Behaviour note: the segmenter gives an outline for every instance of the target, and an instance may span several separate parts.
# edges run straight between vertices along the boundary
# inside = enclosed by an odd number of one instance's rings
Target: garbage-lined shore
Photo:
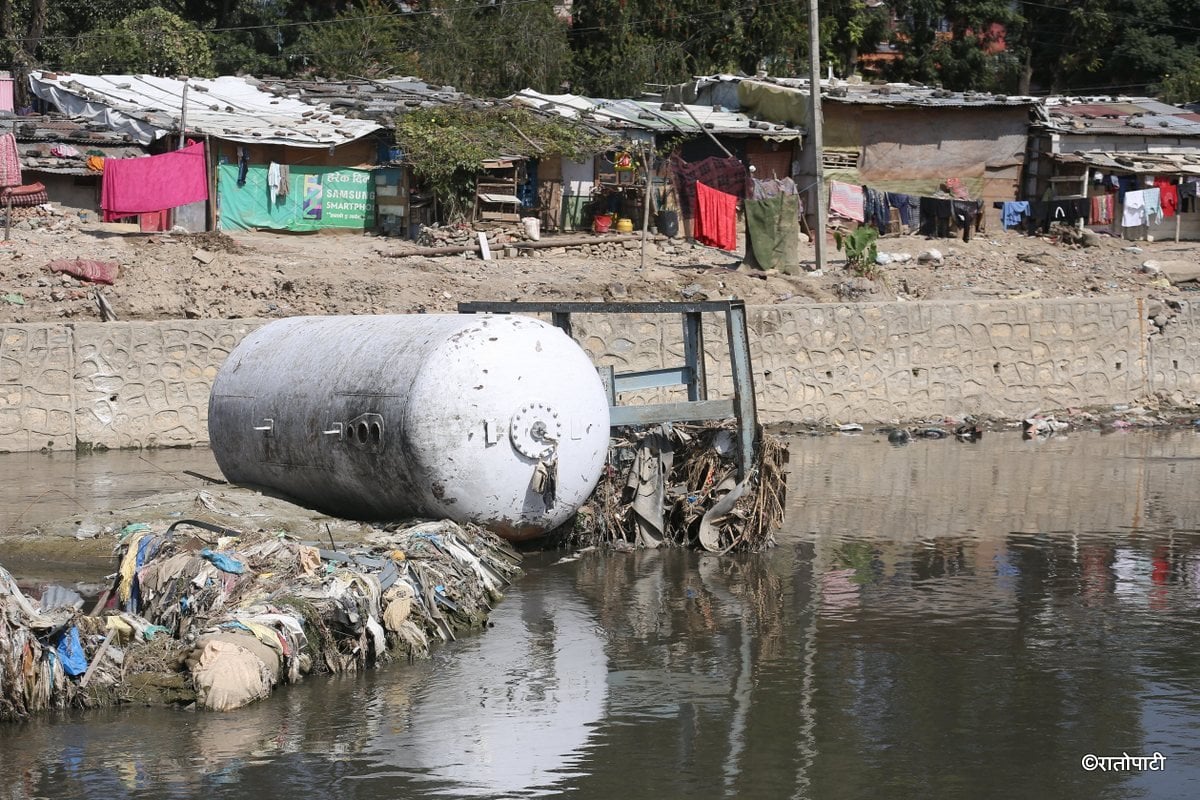
[[[208,488],[156,494],[118,508],[80,513],[35,527],[11,541],[42,545],[62,560],[68,553],[113,548],[113,572],[99,597],[85,599],[70,589],[50,585],[35,601],[22,592],[11,575],[0,566],[0,720],[13,720],[53,708],[96,708],[128,703],[230,710],[269,696],[274,687],[312,675],[354,672],[392,661],[427,657],[431,647],[483,627],[506,586],[521,574],[521,555],[502,539],[476,525],[445,520],[379,524],[330,517],[273,496],[192,474],[211,483]],[[755,462],[739,482],[730,425],[664,425],[642,431],[624,430],[612,440],[602,482],[579,514],[543,543],[547,546],[605,546],[617,550],[673,545],[723,552],[758,550],[773,545],[786,493],[786,447],[775,436],[763,434]]]
[[[505,586],[520,575],[520,556],[497,537],[473,525],[433,520],[394,526],[364,526],[356,544],[339,543],[332,538],[333,525],[310,523],[302,538],[285,530],[295,528],[297,519],[283,502],[269,499],[249,514],[244,503],[256,495],[245,490],[195,493],[194,502],[205,510],[202,520],[151,513],[151,504],[122,525],[115,551],[117,570],[111,587],[91,604],[70,590],[52,586],[36,603],[24,594],[8,572],[0,568],[0,720],[12,720],[52,708],[93,708],[125,703],[195,706],[215,710],[234,709],[268,696],[274,687],[313,674],[335,674],[371,668],[395,659],[428,657],[431,645],[482,627]]]

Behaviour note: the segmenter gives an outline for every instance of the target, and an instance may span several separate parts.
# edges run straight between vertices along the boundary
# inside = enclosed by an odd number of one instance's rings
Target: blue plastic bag
[[[200,553],[201,557],[209,561],[222,571],[233,574],[242,574],[245,570],[245,565],[241,562],[223,553],[217,552],[205,547]]]
[[[57,647],[57,653],[65,672],[69,676],[77,676],[85,673],[88,667],[88,662],[80,638],[78,628],[73,626],[61,635]]]

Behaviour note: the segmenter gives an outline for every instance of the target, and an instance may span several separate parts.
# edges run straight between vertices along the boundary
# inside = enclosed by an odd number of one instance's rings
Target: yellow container
[[[628,233],[633,231],[633,222],[631,218],[620,218],[616,224],[616,232]]]

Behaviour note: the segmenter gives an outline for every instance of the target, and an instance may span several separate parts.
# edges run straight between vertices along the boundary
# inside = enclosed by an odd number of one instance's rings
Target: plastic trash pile
[[[696,546],[712,552],[757,551],[774,545],[774,531],[782,525],[786,492],[787,449],[780,438],[764,433],[746,480],[738,482],[736,431],[727,423],[712,425],[665,424],[646,428],[626,428],[610,441],[609,458],[597,489],[578,515],[570,538],[580,545],[608,544],[617,548],[656,547],[666,544]]]
[[[23,594],[10,574],[0,566],[0,720],[23,717],[36,710],[65,707],[76,697],[77,680],[86,672],[87,664],[79,631],[73,624],[83,603],[79,596],[67,590],[49,591],[41,603],[35,603]]]
[[[482,626],[504,587],[520,574],[519,556],[497,537],[477,527],[444,521],[375,528],[362,546],[325,549],[270,530],[244,533],[208,522],[181,519],[170,525],[127,524],[116,550],[118,568],[112,588],[101,597],[95,617],[82,614],[82,598],[58,597],[54,609],[42,610],[21,593],[9,574],[0,569],[0,719],[19,718],[43,709],[71,706],[91,707],[122,702],[191,703],[213,710],[232,710],[269,695],[273,687],[311,673],[339,673],[372,667],[398,656],[411,659],[426,656],[432,642],[453,640],[460,631]]]

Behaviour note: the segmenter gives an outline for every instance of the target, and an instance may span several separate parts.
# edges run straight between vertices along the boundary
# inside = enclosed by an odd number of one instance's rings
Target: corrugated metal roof
[[[0,113],[0,133],[12,132],[18,142],[62,142],[76,144],[106,146],[118,146],[127,143],[145,152],[133,142],[131,137],[125,134],[110,130],[102,124],[89,122],[83,119],[73,119],[57,115],[32,115],[22,116]]]
[[[1026,96],[994,94],[983,92],[954,92],[935,87],[904,83],[858,83],[835,79],[822,79],[820,83],[823,100],[846,104],[951,108],[984,107],[1013,107],[1038,105],[1039,100]],[[772,84],[795,90],[807,96],[811,83],[808,78],[766,77],[747,78],[733,75],[721,74],[694,78],[697,91],[706,84],[739,82],[743,80]]]
[[[1041,126],[1059,133],[1088,135],[1200,137],[1200,116],[1187,108],[1176,107],[1148,97],[1046,97]]]
[[[98,76],[64,73],[32,72],[29,82],[34,93],[66,113],[104,122],[111,129],[124,131],[145,145],[179,129],[184,90],[187,85],[187,131],[237,142],[279,144],[300,147],[322,147],[344,144],[372,133],[380,127],[377,123],[349,118],[321,106],[312,106],[298,99],[278,96],[259,88],[260,84],[238,77],[181,80],[143,75],[108,75]]]
[[[263,88],[279,96],[292,97],[311,104],[324,104],[348,117],[372,119],[389,126],[394,117],[412,109],[462,104],[473,99],[454,89],[407,77],[398,77],[384,80],[359,79],[336,81],[311,81],[291,79],[271,79],[263,82]]]
[[[1143,175],[1200,175],[1200,149],[1185,153],[1164,153],[1081,151],[1070,153],[1054,154],[1053,159],[1062,163],[1084,164],[1097,169]]]
[[[553,112],[569,118],[583,118],[614,129],[632,129],[661,133],[679,132],[693,134],[703,134],[705,130],[714,134],[786,140],[796,139],[804,134],[801,130],[755,120],[745,115],[706,106],[687,105],[686,109],[680,104],[654,101],[590,98],[571,94],[549,95],[526,89],[512,96],[514,100],[544,111]]]

